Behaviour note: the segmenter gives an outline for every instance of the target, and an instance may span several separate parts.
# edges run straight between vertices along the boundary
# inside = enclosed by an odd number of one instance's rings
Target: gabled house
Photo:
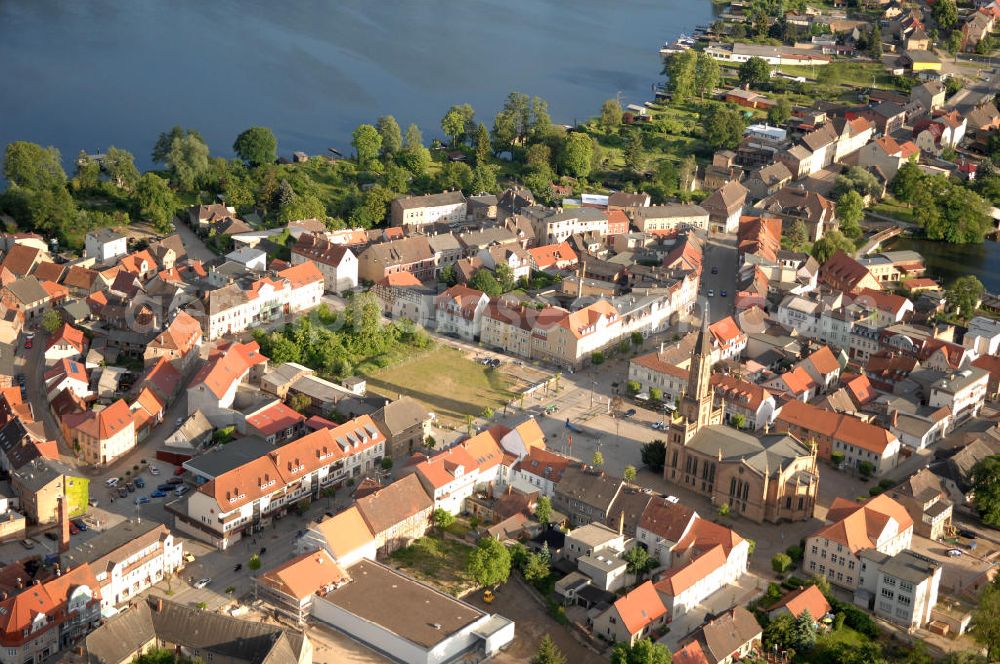
[[[195,375],[187,388],[188,416],[199,410],[217,426],[224,426],[236,422],[227,412],[233,404],[239,384],[248,378],[255,367],[262,374],[268,359],[262,355],[256,342],[245,343],[230,343],[219,347],[200,370]]]
[[[165,329],[147,344],[143,356],[144,363],[148,366],[156,363],[161,357],[173,362],[177,361],[181,368],[186,367],[197,355],[203,339],[202,328],[196,319],[183,310],[178,312]]]
[[[939,156],[945,148],[956,148],[965,136],[967,124],[966,118],[959,115],[957,111],[939,112],[931,117],[920,120],[914,124],[912,132],[914,142],[920,150]]]
[[[80,397],[85,397],[90,394],[89,383],[89,378],[83,363],[68,359],[61,359],[53,367],[46,371],[43,375],[47,397],[51,401],[54,396],[60,392],[67,389]]]
[[[614,602],[606,611],[595,618],[593,622],[593,633],[611,642],[622,642],[631,645],[665,624],[668,616],[668,612],[652,583],[648,580]]]
[[[879,282],[864,265],[842,251],[839,250],[820,266],[818,281],[831,288],[845,293],[858,294],[867,289],[878,291],[882,289]]]
[[[350,248],[340,243],[335,243],[318,234],[302,233],[291,250],[291,262],[293,266],[309,261],[315,263],[322,275],[325,289],[331,292],[345,292],[358,286],[358,260]]]
[[[731,233],[736,231],[748,194],[748,189],[735,179],[721,186],[700,204],[709,214],[709,222],[712,230],[725,233]]]
[[[435,318],[436,328],[439,333],[456,336],[467,341],[477,341],[480,335],[481,320],[483,312],[491,300],[485,293],[457,283],[439,295],[435,299]]]
[[[113,259],[128,254],[126,236],[116,232],[109,228],[101,228],[87,234],[85,240],[85,255],[94,259],[99,263],[105,263]]]
[[[82,330],[73,327],[66,322],[55,334],[51,336],[47,345],[44,356],[46,364],[53,363],[59,360],[65,359],[80,360],[85,353],[88,345],[87,341]]]
[[[64,437],[78,450],[85,461],[94,465],[110,463],[133,449],[136,444],[135,424],[132,411],[124,400],[120,399],[111,405],[99,410],[89,410],[79,414],[66,415],[61,422]]]

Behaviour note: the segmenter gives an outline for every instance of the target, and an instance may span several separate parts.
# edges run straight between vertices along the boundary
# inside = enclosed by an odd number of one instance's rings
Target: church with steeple
[[[710,316],[707,302],[702,306],[703,316],[691,360],[686,392],[680,399],[668,429],[664,479],[706,496],[717,506],[727,505],[731,513],[738,513],[758,523],[805,520],[812,517],[818,492],[819,472],[815,445],[807,445],[788,434],[752,435],[724,424],[724,403],[717,399],[711,382],[712,362],[712,336],[709,331]]]

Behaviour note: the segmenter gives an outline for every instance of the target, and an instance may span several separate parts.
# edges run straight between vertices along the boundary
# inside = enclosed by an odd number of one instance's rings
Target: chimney
[[[58,513],[60,528],[59,551],[63,553],[69,550],[70,542],[70,526],[69,509],[67,503],[67,497],[64,495],[59,497],[58,502]]]
[[[898,417],[899,413],[898,409],[897,409],[893,411],[893,412],[891,420],[891,424],[894,428],[898,426]]]
[[[163,602],[162,598],[158,597],[157,597],[155,601],[155,605],[154,610],[158,613],[162,612],[163,606]]]

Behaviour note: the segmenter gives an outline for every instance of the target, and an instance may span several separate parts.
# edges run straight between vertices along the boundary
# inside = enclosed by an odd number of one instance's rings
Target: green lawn
[[[392,398],[406,394],[420,401],[440,419],[450,420],[452,424],[464,425],[466,415],[479,417],[487,406],[496,411],[516,396],[510,391],[510,384],[502,372],[491,370],[466,358],[463,353],[449,346],[441,345],[422,353],[409,349],[409,357],[378,371],[366,375],[368,390]]]
[[[913,212],[912,208],[895,200],[891,197],[887,197],[873,207],[872,211],[880,214],[892,217],[908,222],[913,222]]]
[[[468,559],[473,547],[467,544],[453,540],[444,540],[434,535],[415,540],[411,545],[393,553],[391,559],[395,566],[406,571],[418,579],[432,584],[455,596],[459,595],[476,584],[467,573]]]

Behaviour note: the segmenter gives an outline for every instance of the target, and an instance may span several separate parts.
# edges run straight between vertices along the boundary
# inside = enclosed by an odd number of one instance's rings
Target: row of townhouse
[[[205,339],[212,341],[228,334],[235,334],[269,323],[282,317],[309,310],[319,305],[324,291],[324,276],[314,262],[310,260],[280,271],[273,276],[265,276],[254,281],[245,288],[233,281],[205,293],[201,300],[189,308],[190,313],[201,323]]]
[[[185,467],[207,481],[194,492],[188,502],[186,514],[177,516],[177,528],[224,549],[241,539],[245,534],[255,532],[268,524],[275,515],[281,515],[301,500],[318,498],[322,490],[337,486],[351,478],[357,478],[376,469],[386,452],[386,438],[367,414],[332,429],[321,429],[270,451],[250,461],[216,474],[213,466],[194,461],[186,462]]]
[[[690,273],[675,281],[669,291],[661,294],[631,295],[599,300],[573,312],[557,307],[550,307],[540,310],[498,302],[489,304],[482,312],[480,338],[484,345],[526,358],[543,360],[565,367],[577,367],[588,362],[592,354],[605,349],[637,332],[647,336],[663,331],[689,314],[697,296],[697,275]]]

